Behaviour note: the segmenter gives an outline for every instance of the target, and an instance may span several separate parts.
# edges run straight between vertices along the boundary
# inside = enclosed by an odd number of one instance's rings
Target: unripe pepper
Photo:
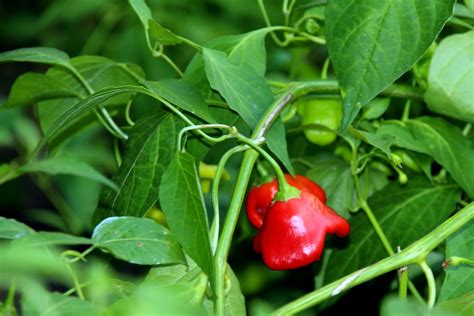
[[[261,231],[254,240],[254,249],[262,254],[264,263],[270,268],[274,270],[282,270],[293,269],[301,267],[311,263],[319,259],[323,250],[326,234],[334,234],[339,237],[343,237],[347,236],[350,230],[349,223],[319,199],[312,194],[302,191],[300,197],[287,200],[288,201],[278,201],[269,207],[265,214],[263,225]]]
[[[276,179],[274,180],[252,189],[249,194],[247,199],[246,208],[247,216],[250,222],[255,228],[260,229],[263,223],[263,219],[265,211],[270,205],[278,191],[278,183]],[[305,176],[300,175],[296,175],[296,178],[286,173],[285,177],[286,181],[292,186],[302,191],[305,191],[314,195],[320,199],[324,204],[326,201],[326,196],[324,190],[318,185]]]
[[[304,134],[309,142],[322,146],[330,145],[336,139],[337,135],[334,131],[338,130],[342,116],[342,104],[340,99],[309,99],[299,105],[299,112],[302,117],[302,124],[303,126],[315,124],[328,128],[329,129],[319,129],[309,128],[304,130]]]

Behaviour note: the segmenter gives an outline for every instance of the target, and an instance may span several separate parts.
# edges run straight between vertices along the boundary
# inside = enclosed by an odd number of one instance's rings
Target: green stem
[[[377,220],[366,200],[364,196],[361,188],[359,179],[358,174],[361,171],[358,167],[357,148],[353,148],[353,158],[351,164],[351,170],[360,207],[363,209],[378,237],[389,255],[393,255],[395,252],[388,239]],[[408,279],[408,286],[410,290],[417,299],[422,300],[421,296],[418,292],[414,284]]]
[[[227,151],[221,158],[217,167],[214,180],[212,184],[212,200],[214,212],[214,217],[210,232],[212,244],[212,250],[214,254],[216,252],[219,234],[220,220],[219,200],[218,195],[219,186],[224,170],[225,170],[225,166],[229,159],[235,154],[247,148],[244,146],[236,146]]]
[[[407,295],[408,283],[409,279],[408,278],[408,267],[405,266],[399,269],[399,297],[402,299],[406,299]]]
[[[182,42],[195,49],[199,52],[202,52],[202,46],[188,39],[178,35],[177,36]]]
[[[113,146],[114,156],[116,161],[117,167],[120,167],[122,164],[122,159],[119,147],[118,140],[117,138],[114,138],[113,142]]]
[[[225,281],[225,269],[232,238],[238,218],[241,206],[243,202],[246,190],[252,171],[252,167],[257,159],[258,155],[257,151],[249,150],[244,155],[239,174],[236,183],[233,196],[229,207],[214,259],[214,269],[215,287],[214,291],[215,295],[215,314],[219,316],[224,316]]]
[[[390,244],[385,234],[381,228],[371,209],[367,203],[362,191],[358,175],[357,154],[357,148],[353,148],[353,158],[351,164],[351,170],[358,199],[359,205],[364,211],[375,231],[377,235],[381,241],[384,247],[389,255],[394,255],[394,250]]]
[[[73,270],[70,264],[71,263],[66,262],[66,266],[72,278],[74,286],[78,295],[80,299],[85,300],[84,293],[83,293],[81,285],[77,276]]]
[[[281,83],[273,81],[272,80],[271,84],[278,87],[286,87],[299,86],[304,85],[305,94],[312,92],[330,94],[340,94],[340,88],[337,81],[333,80],[313,80],[315,81]],[[396,98],[406,99],[423,100],[423,96],[424,94],[422,89],[413,86],[398,84],[392,84],[380,93],[380,95],[385,96]],[[324,90],[320,89],[324,86]]]
[[[228,108],[228,104],[226,102],[218,100],[211,99],[207,99],[206,98],[205,103],[211,106],[221,107],[224,108]]]
[[[272,315],[292,315],[314,306],[323,301],[342,292],[386,273],[411,264],[421,264],[429,253],[449,236],[474,219],[474,203],[471,203],[443,223],[426,236],[420,239],[402,251],[335,281],[317,290],[311,292],[281,307],[273,312]]]
[[[401,120],[403,122],[407,122],[409,120],[410,114],[411,101],[412,100],[408,99],[405,104]]]
[[[178,133],[177,146],[178,150],[182,150],[181,146],[183,136],[186,132],[194,130],[211,129],[223,129],[227,130],[231,133],[235,132],[235,128],[233,128],[227,125],[221,124],[203,124],[199,125],[194,125],[188,126],[180,130],[179,135]],[[213,137],[203,133],[203,137],[209,141],[215,143],[223,141],[233,136],[226,134],[219,137]]]
[[[173,68],[180,77],[183,77],[184,74],[181,70],[166,54],[163,53],[159,56],[164,60]]]
[[[133,99],[131,98],[127,104],[125,110],[125,119],[127,123],[131,126],[134,126],[135,123],[134,122],[131,118],[130,113],[131,108]]]
[[[258,145],[252,140],[248,138],[241,135],[237,135],[237,139],[242,142],[246,144],[250,147],[255,150],[261,155],[269,162],[273,169],[277,177],[279,186],[279,191],[283,192],[287,192],[290,190],[290,186],[287,182],[284,174],[281,168],[275,159],[262,148]]]
[[[99,120],[110,133],[117,137],[125,140],[128,139],[128,135],[123,132],[115,123],[111,117],[106,109],[99,105],[98,108],[94,108],[94,113],[98,116]],[[67,68],[78,80],[83,86],[90,96],[95,92],[92,88],[82,75],[72,66]]]
[[[14,310],[14,301],[16,290],[16,281],[14,280],[12,280],[9,287],[7,295],[5,301],[5,305],[7,312],[10,312]]]
[[[293,8],[296,2],[296,0],[291,0],[290,4],[288,4],[288,0],[284,0],[283,3],[282,7],[282,11],[284,15],[285,20],[285,24],[286,26],[289,25],[289,22]]]
[[[426,277],[428,285],[428,306],[431,310],[434,306],[436,298],[436,282],[432,271],[428,264],[427,265],[426,261],[422,261],[419,265]]]
[[[263,0],[258,0],[258,4],[266,25],[268,27],[272,27],[272,25],[265,7]],[[270,33],[270,34],[275,43],[279,46],[284,46],[284,44],[272,30]]]

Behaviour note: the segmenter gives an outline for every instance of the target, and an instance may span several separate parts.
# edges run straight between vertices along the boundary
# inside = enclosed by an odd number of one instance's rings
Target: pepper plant
[[[4,74],[0,115],[0,315],[23,315],[286,315],[300,313],[330,315],[362,305],[366,314],[397,315],[474,315],[474,132],[474,2],[470,0],[370,0],[200,1],[179,5],[171,1],[92,2],[83,0],[73,3],[83,11],[69,9],[67,0],[54,2],[33,27],[51,31],[48,39],[38,36],[41,46],[10,49],[0,53],[0,68]],[[11,17],[1,32],[22,33]],[[69,36],[55,37],[55,20]],[[84,43],[77,43],[90,23],[94,26]],[[11,69],[25,71],[14,80]]]

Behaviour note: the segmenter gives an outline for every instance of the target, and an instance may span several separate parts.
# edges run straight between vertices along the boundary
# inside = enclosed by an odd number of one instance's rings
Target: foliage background
[[[143,34],[142,26],[126,1],[114,0],[97,1],[93,0],[23,1],[3,1],[0,7],[0,52],[22,47],[44,46],[55,47],[66,52],[71,56],[86,55],[102,55],[118,61],[135,63],[145,69],[149,80],[176,77],[176,73],[164,62],[150,56]],[[94,182],[78,178],[55,176],[51,182],[46,183],[27,177],[21,177],[0,187],[0,212],[2,216],[15,218],[39,230],[47,230],[62,224],[63,231],[90,236],[90,222],[98,197],[100,186]],[[194,1],[180,0],[168,1],[148,0],[148,5],[152,8],[154,17],[164,26],[198,43],[204,43],[218,36],[243,33],[263,26],[263,19],[254,0],[204,0]],[[243,217],[237,231],[230,258],[241,284],[250,311],[265,311],[268,305],[278,306],[313,289],[315,281],[312,276],[320,269],[319,264],[303,268],[290,273],[270,271],[260,263],[260,257],[251,250],[251,237],[254,231]],[[318,66],[328,57],[325,48],[313,45],[311,49],[295,46],[288,50],[279,48],[267,39],[267,75],[273,79],[289,75],[296,79],[313,79],[320,76]],[[0,113],[0,163],[8,162],[37,141],[40,135],[39,129],[35,122],[36,114],[32,108]],[[338,315],[348,308],[352,313],[377,314],[384,294],[394,286],[392,280],[395,273],[390,273],[354,289],[340,300],[338,304],[328,308],[322,315]],[[109,175],[115,171],[115,163],[110,149],[113,145],[106,133],[95,125],[68,145],[92,165]],[[6,98],[15,78],[27,71],[42,71],[47,67],[34,64],[10,63],[3,64],[0,76],[0,104]],[[186,46],[170,47],[169,53],[179,66],[185,66],[192,57],[194,51]],[[145,269],[111,259],[103,259],[112,261],[118,273],[132,278],[141,275]],[[57,206],[50,203],[51,198],[58,204],[67,204],[70,211],[69,223],[63,224],[53,215]],[[280,3],[268,1],[267,6],[271,19],[276,23],[281,20]],[[233,161],[227,168],[234,180],[239,169],[237,161]],[[216,163],[223,152],[213,152],[204,159],[209,163]],[[224,204],[229,201],[231,185],[225,183],[222,195]],[[451,23],[443,32],[442,36],[459,31],[459,26]],[[400,117],[401,107],[392,107],[386,117]],[[422,113],[423,108],[414,103],[412,111],[414,115]],[[439,263],[442,256],[436,252],[430,259]],[[413,278],[416,284],[424,282],[423,276]],[[369,297],[371,303],[363,306],[359,302]],[[326,153],[331,153],[335,148],[328,148]],[[145,109],[147,100],[140,102]]]

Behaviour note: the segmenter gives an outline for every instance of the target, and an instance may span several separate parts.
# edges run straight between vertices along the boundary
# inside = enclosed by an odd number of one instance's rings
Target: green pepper
[[[309,142],[322,146],[329,145],[336,139],[337,135],[335,131],[339,128],[342,116],[342,103],[340,99],[311,99],[301,102],[299,106],[299,112],[302,117],[302,125],[304,128],[304,134]]]

